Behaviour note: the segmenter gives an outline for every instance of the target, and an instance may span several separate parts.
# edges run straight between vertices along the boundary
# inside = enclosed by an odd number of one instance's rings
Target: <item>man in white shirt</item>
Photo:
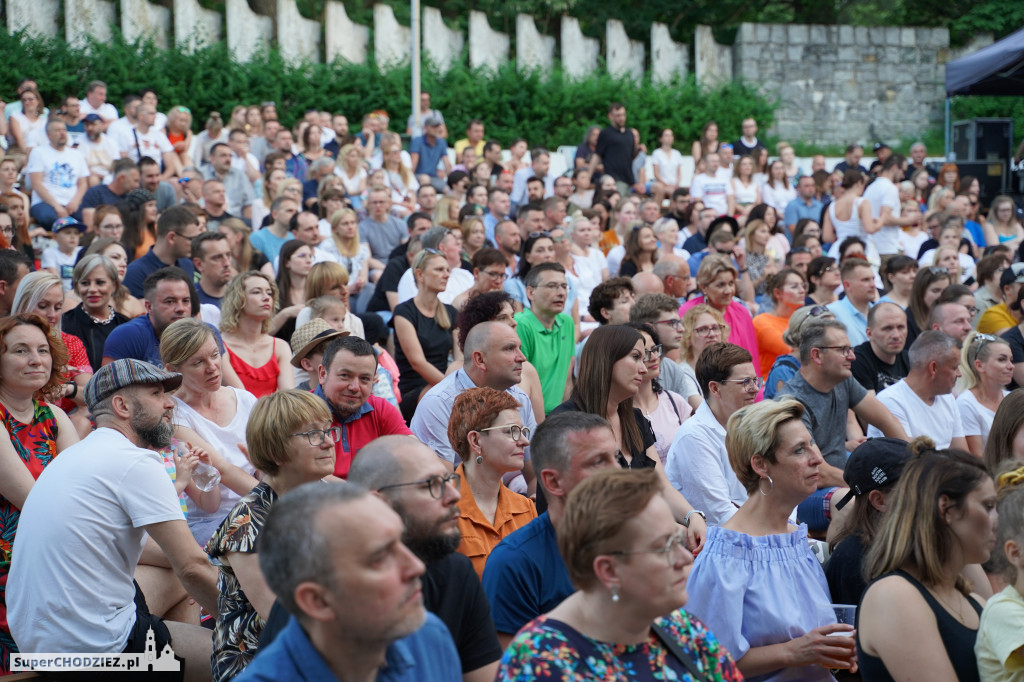
[[[228,144],[233,154],[231,161],[231,168],[244,174],[249,182],[253,183],[261,177],[260,164],[255,155],[250,152],[250,145],[248,135],[242,129],[235,129],[230,132]]]
[[[85,99],[80,101],[80,113],[83,117],[91,113],[95,113],[101,116],[104,121],[104,131],[114,121],[118,118],[117,110],[113,105],[107,102],[107,86],[103,81],[93,80],[87,86],[87,93]]]
[[[45,124],[49,144],[36,147],[31,151],[25,169],[29,176],[33,190],[30,214],[39,225],[48,230],[57,218],[71,216],[81,220],[80,204],[88,188],[89,169],[81,152],[67,147],[68,135],[64,121],[53,118]]]
[[[691,198],[702,200],[706,208],[714,209],[718,215],[725,215],[728,211],[729,197],[733,192],[729,178],[731,174],[723,173],[719,165],[720,159],[718,153],[708,153],[704,155],[705,171],[695,176],[691,183],[690,192]]]
[[[116,142],[124,135],[130,135],[130,132],[138,122],[138,109],[142,102],[141,98],[138,95],[132,94],[125,97],[124,104],[124,115],[108,125],[105,134]]]
[[[174,653],[185,660],[186,670],[205,668],[207,676],[212,645],[210,631],[184,622],[163,621],[149,611],[145,597],[132,577],[140,560],[147,552],[168,561],[167,589],[177,588],[180,601],[171,607],[188,610],[189,595],[213,614],[218,607],[217,571],[197,544],[184,519],[179,499],[157,450],[171,445],[173,402],[169,392],[181,385],[181,375],[166,372],[140,360],[124,359],[106,365],[95,374],[84,391],[86,403],[98,427],[82,441],[64,450],[42,474],[29,494],[19,520],[18,550],[13,556],[7,594],[8,618],[12,634],[23,651],[70,653],[143,653],[154,640],[158,651],[173,639]],[[179,466],[194,467],[195,461],[184,461]],[[195,460],[196,456],[188,452],[182,460]]]
[[[204,174],[205,180],[219,180],[224,184],[227,201],[226,212],[233,216],[249,219],[251,215],[254,198],[254,190],[252,184],[243,172],[233,168],[233,152],[229,144],[217,143],[210,150],[210,165],[206,167]]]
[[[84,117],[85,133],[80,140],[77,148],[85,157],[94,185],[104,182],[108,183],[113,180],[112,173],[114,162],[121,158],[120,151],[114,139],[107,133],[103,133],[103,120],[98,114],[90,113]]]
[[[161,162],[163,171],[160,177],[164,180],[168,180],[177,175],[180,169],[180,161],[165,133],[154,125],[156,113],[152,107],[143,104],[138,107],[138,122],[134,128],[122,133],[117,142],[123,158],[129,158],[138,163],[142,157],[148,157]]]
[[[695,369],[697,379],[705,398],[691,418],[687,419],[678,430],[668,453],[665,468],[670,483],[696,508],[705,511],[708,525],[720,525],[726,522],[747,499],[746,491],[731,467],[725,445],[726,425],[730,416],[745,405],[753,404],[757,398],[756,373],[750,351],[732,344],[718,343],[711,346],[698,359]],[[749,386],[743,384],[749,378]]]
[[[967,445],[960,413],[952,392],[956,381],[960,376],[960,344],[955,338],[936,330],[929,330],[920,334],[909,349],[910,371],[906,378],[880,392],[876,398],[898,419],[909,439],[924,435],[931,438],[939,449],[953,448],[967,451]],[[870,425],[866,436],[875,437],[883,434],[875,427]]]
[[[873,234],[869,235],[882,259],[883,268],[888,258],[901,253],[899,239],[903,227],[918,223],[923,215],[919,213],[902,218],[898,187],[895,185],[903,180],[906,167],[906,159],[901,155],[894,154],[885,160],[877,178],[864,190],[863,198],[871,203],[872,218],[879,222],[881,228]]]

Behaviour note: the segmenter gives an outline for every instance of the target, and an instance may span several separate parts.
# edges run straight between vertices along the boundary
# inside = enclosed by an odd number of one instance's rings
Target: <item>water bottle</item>
[[[192,474],[192,481],[198,489],[204,492],[209,492],[221,483],[221,474],[215,467],[200,461],[197,464]]]

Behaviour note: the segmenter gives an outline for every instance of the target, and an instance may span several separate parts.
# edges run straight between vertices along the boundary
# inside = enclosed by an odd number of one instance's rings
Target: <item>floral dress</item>
[[[218,617],[214,631],[214,645],[211,659],[214,682],[230,680],[244,669],[256,654],[260,635],[265,623],[246,596],[226,557],[230,552],[254,553],[257,539],[264,526],[271,507],[278,496],[267,483],[261,482],[237,503],[207,544],[205,549],[213,564],[219,568],[218,589]]]
[[[19,421],[0,403],[0,413],[14,449],[34,479],[38,479],[44,468],[50,464],[57,453],[56,442],[58,427],[53,411],[45,402],[33,401],[34,412],[31,424],[25,424]],[[0,675],[9,673],[10,654],[18,651],[8,627],[6,605],[6,589],[11,560],[11,550],[14,542],[20,516],[20,509],[0,495]]]
[[[685,666],[665,646],[653,631],[646,642],[636,645],[615,645],[591,639],[561,621],[541,616],[522,627],[502,658],[496,680],[500,682],[527,680],[568,680],[592,682],[651,681],[671,681],[690,682],[694,679]],[[736,682],[743,679],[729,653],[699,620],[679,609],[668,616],[657,621],[691,658],[695,665],[710,682]]]

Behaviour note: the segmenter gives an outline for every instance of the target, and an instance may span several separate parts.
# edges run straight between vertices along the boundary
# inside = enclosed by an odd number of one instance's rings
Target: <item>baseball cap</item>
[[[291,362],[294,367],[301,369],[301,360],[310,354],[317,346],[326,341],[350,335],[349,331],[338,331],[331,327],[327,322],[320,318],[314,318],[304,324],[293,333],[290,344],[295,348]]]
[[[51,232],[55,234],[60,231],[69,228],[77,228],[80,232],[84,232],[88,229],[86,225],[69,216],[69,217],[60,218],[53,223],[51,227]]]
[[[841,509],[853,498],[881,488],[897,481],[901,475],[904,467],[912,456],[907,442],[899,439],[884,437],[867,439],[853,451],[847,461],[843,478],[850,490],[836,505],[836,510]]]
[[[437,116],[431,115],[427,116],[423,122],[423,127],[431,127],[438,126],[442,124],[441,120]]]
[[[1024,263],[1014,263],[1003,271],[1000,277],[1000,288],[1004,287],[1014,283],[1024,282]]]
[[[889,149],[889,145],[881,141],[879,141],[874,144],[873,150],[876,152],[884,148]]]
[[[98,122],[102,122],[104,118],[95,113],[89,113],[83,119],[85,123]]]
[[[182,374],[169,372],[143,361],[131,358],[118,359],[100,368],[89,381],[84,391],[84,398],[90,411],[98,404],[119,390],[130,386],[160,383],[167,392],[178,388],[182,382]]]

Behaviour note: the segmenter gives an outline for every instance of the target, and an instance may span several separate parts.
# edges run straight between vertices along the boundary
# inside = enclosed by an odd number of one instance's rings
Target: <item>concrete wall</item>
[[[302,17],[294,0],[277,0],[276,13],[277,43],[283,57],[289,64],[298,64],[304,61],[313,62],[320,62],[321,23]]]
[[[171,32],[171,21],[170,10],[166,7],[160,6],[146,0],[121,0],[121,29],[127,41],[131,42],[144,37],[150,37],[158,47],[165,48],[169,46],[169,39]]]
[[[105,0],[65,0],[64,4],[65,14],[65,40],[74,47],[85,47],[88,37],[92,37],[101,42],[109,41],[112,35],[112,27],[116,21],[116,9],[114,4]],[[8,3],[9,10],[12,3]]]
[[[327,0],[325,7],[325,38],[326,60],[331,63],[336,57],[355,64],[362,64],[366,62],[369,39],[369,27],[354,23],[348,16],[344,6],[341,2],[334,0]]]
[[[274,31],[274,23],[271,17],[258,14],[252,11],[246,0],[226,0],[226,18],[228,47],[233,57],[239,61],[247,61],[263,47],[269,46],[272,42]]]
[[[944,65],[948,59],[948,30],[916,28],[742,24],[732,51],[737,76],[780,101],[775,131],[780,137],[816,143],[842,144],[854,141],[865,143],[881,140],[892,143],[920,133],[923,127],[941,120],[944,91]]]
[[[469,29],[469,60],[471,68],[483,68],[496,73],[500,66],[508,61],[510,50],[510,40],[508,35],[495,31],[491,28],[485,13],[473,10],[470,14]]]
[[[449,28],[444,22],[440,11],[433,7],[422,6],[422,31],[421,35],[424,55],[429,58],[431,62],[443,72],[450,70],[459,59],[465,44],[465,38],[460,31]]]
[[[202,8],[197,0],[173,0],[173,12],[175,47],[180,50],[189,51],[207,45],[213,44],[221,40],[222,32],[222,25],[221,15],[217,12]],[[66,7],[70,0],[65,0]]]
[[[533,16],[518,14],[516,20],[516,64],[518,72],[526,72],[539,69],[546,72],[551,70],[555,60],[555,38],[542,35],[537,29]]]
[[[709,26],[698,26],[693,39],[693,66],[698,83],[708,88],[740,79],[781,102],[773,132],[784,138],[815,143],[840,144],[881,140],[893,142],[918,133],[923,126],[942,119],[945,62],[992,42],[984,34],[953,55],[946,29],[765,24],[742,24],[733,46],[717,44]],[[242,62],[275,43],[289,62],[341,59],[364,64],[368,57],[370,28],[352,23],[341,0],[328,0],[322,22],[301,17],[293,0],[226,0],[225,27],[217,13],[202,8],[197,0],[64,0],[65,39],[82,46],[89,36],[108,41],[119,1],[122,32],[131,40],[148,34],[160,45],[187,50],[225,38],[234,57]],[[483,12],[470,11],[468,36],[447,26],[437,8],[423,7],[423,53],[443,71],[459,63],[468,40],[469,66],[496,71],[514,57],[518,70],[551,69],[557,57],[569,78],[582,78],[596,71],[603,48],[608,72],[640,82],[648,71],[655,85],[686,77],[690,67],[689,46],[673,41],[666,25],[654,23],[647,42],[630,39],[619,21],[608,21],[603,41],[583,35],[577,18],[563,14],[558,39],[540,34],[532,17],[517,15],[515,56],[511,54],[509,36],[492,28]],[[383,68],[410,61],[411,29],[398,23],[390,6],[374,5],[373,48],[375,62]],[[6,0],[8,31],[25,30],[36,36],[56,36],[60,0]]]

